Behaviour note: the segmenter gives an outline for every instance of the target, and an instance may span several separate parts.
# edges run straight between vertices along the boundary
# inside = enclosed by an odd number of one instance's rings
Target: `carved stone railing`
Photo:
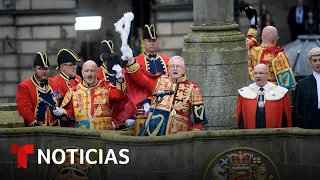
[[[219,179],[241,178],[254,179],[258,177],[264,179],[317,179],[320,168],[320,130],[307,130],[295,128],[281,129],[235,130],[202,131],[181,133],[174,135],[158,137],[147,137],[127,136],[128,132],[118,131],[105,131],[65,128],[43,127],[33,127],[31,128],[0,128],[0,167],[5,170],[1,172],[1,179],[39,179],[54,179],[70,174],[85,176],[91,179],[106,179],[111,180],[115,179],[138,180],[150,179],[185,180],[200,180]],[[39,165],[37,154],[39,148],[44,151],[49,150],[72,148],[82,149],[86,151],[90,149],[102,149],[104,158],[110,149],[114,151],[118,161],[122,160],[118,153],[120,149],[128,149],[129,163],[125,165],[115,164],[111,161],[106,165],[76,166],[70,166],[67,161],[61,166],[43,164]],[[35,153],[28,155],[27,169],[17,168],[16,154],[10,154],[10,144],[33,144]],[[90,153],[90,160],[99,158],[95,153]]]

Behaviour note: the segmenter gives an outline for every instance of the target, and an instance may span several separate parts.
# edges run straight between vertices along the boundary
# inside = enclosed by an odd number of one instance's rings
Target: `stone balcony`
[[[318,152],[320,147],[320,130],[306,130],[297,128],[279,129],[241,130],[226,130],[187,132],[174,135],[158,137],[144,137],[128,136],[127,132],[78,129],[53,127],[31,127],[29,128],[0,128],[0,167],[6,171],[1,171],[1,179],[9,180],[18,179],[55,179],[64,175],[62,168],[71,174],[77,172],[76,175],[81,175],[90,179],[109,180],[124,179],[129,180],[175,180],[179,179],[188,180],[210,180],[219,177],[235,177],[239,178],[244,174],[252,179],[257,176],[263,179],[301,179],[312,180],[318,179],[318,173],[320,169],[320,156]],[[38,148],[43,151],[50,150],[72,148],[84,149],[85,153],[89,149],[102,149],[104,158],[111,148],[115,152],[117,160],[121,160],[118,153],[120,149],[128,149],[129,163],[125,165],[117,164],[110,160],[108,164],[83,166],[77,170],[69,167],[68,160],[61,166],[53,164],[46,165],[43,160],[38,165]],[[33,144],[35,153],[28,155],[27,169],[17,168],[17,156],[10,153],[10,144]],[[96,153],[90,153],[90,160],[99,158]]]

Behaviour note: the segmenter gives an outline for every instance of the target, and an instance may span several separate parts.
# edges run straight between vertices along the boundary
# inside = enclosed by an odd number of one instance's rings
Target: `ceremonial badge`
[[[51,93],[51,94],[54,100],[55,99],[60,99],[62,97],[59,89],[58,91]]]

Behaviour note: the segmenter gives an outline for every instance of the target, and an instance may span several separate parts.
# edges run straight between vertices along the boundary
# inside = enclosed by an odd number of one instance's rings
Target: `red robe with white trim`
[[[266,128],[282,128],[284,123],[287,127],[292,127],[291,114],[291,109],[290,100],[287,89],[270,83],[270,87],[265,93],[265,121]],[[256,118],[258,98],[258,93],[253,83],[249,86],[242,88],[238,90],[239,93],[237,103],[237,108],[236,119],[237,127],[244,125],[244,129],[256,129]]]

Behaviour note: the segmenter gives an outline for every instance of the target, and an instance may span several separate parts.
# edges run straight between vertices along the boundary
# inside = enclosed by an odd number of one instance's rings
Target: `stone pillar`
[[[193,0],[193,8],[194,22],[191,28],[192,32],[184,37],[184,47],[182,53],[187,65],[187,75],[189,79],[198,83],[200,87],[204,99],[207,115],[209,120],[208,129],[229,129],[235,125],[236,98],[238,89],[248,84],[247,53],[245,45],[245,36],[241,33],[237,31],[238,25],[234,21],[234,9],[233,0]]]

